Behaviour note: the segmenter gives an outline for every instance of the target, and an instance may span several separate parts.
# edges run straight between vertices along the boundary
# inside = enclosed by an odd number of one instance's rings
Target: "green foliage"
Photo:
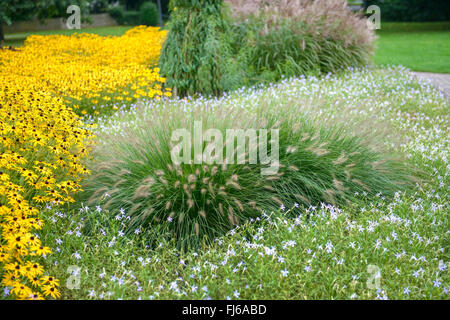
[[[208,95],[212,94],[217,95],[235,86],[238,74],[227,72],[236,65],[231,49],[230,40],[230,22],[222,15],[223,5],[223,0],[191,1],[173,0],[171,4],[172,12],[168,36],[163,47],[159,63],[162,75],[167,78],[167,86],[176,88],[178,96],[194,95],[199,93]]]
[[[136,11],[140,8],[140,6],[147,0],[120,0],[119,2],[127,9],[125,10]]]
[[[450,20],[450,7],[447,0],[369,0],[364,0],[364,9],[371,5],[376,5],[380,7],[381,11],[381,17],[383,21],[409,21],[413,22],[434,21],[446,21]]]
[[[284,77],[333,72],[349,67],[356,67],[369,64],[373,50],[374,33],[368,29],[365,19],[351,12],[343,0],[333,0],[269,2],[254,0],[242,5],[241,0],[228,0],[229,6],[223,6],[222,1],[173,1],[172,6],[174,10],[171,17],[170,30],[160,58],[161,73],[167,78],[167,85],[176,88],[178,95],[183,96],[196,94],[217,95],[224,91],[263,82],[274,82]]]
[[[127,10],[138,10],[142,4],[146,2],[146,0],[120,0],[119,2],[123,5],[124,5]],[[163,14],[163,15],[167,15],[168,14],[169,0],[161,0],[161,6]],[[153,0],[152,2],[156,4],[157,2],[157,0]]]
[[[109,7],[111,6],[111,4],[117,2],[114,0],[95,0],[90,2],[89,11],[92,14],[97,14],[107,12]]]
[[[140,23],[141,15],[139,11],[126,11],[121,7],[115,7],[109,10],[109,14],[114,18],[119,25],[126,25],[130,26],[139,25]]]
[[[91,9],[87,0],[2,0],[0,3],[0,23],[10,24],[14,21],[28,20],[34,18],[38,18],[42,20],[55,17],[67,17],[67,8],[71,5],[78,5],[80,8],[83,15],[87,14],[92,10],[99,10],[103,6],[100,1],[92,3],[93,7]]]
[[[123,19],[121,24],[126,25],[139,25],[140,23],[140,15],[139,11],[124,11],[123,15]]]
[[[3,23],[10,24],[14,21],[20,20],[24,20],[28,19],[38,12],[38,11],[43,9],[45,4],[46,0],[2,0],[0,3],[0,24]]]
[[[116,21],[119,25],[123,25],[124,23],[124,16],[125,10],[120,6],[115,6],[117,7],[112,7],[112,8],[108,10],[108,12],[112,18],[116,20]]]
[[[158,25],[159,21],[159,16],[157,6],[152,2],[146,2],[141,5],[141,6],[139,10],[139,22],[144,25],[153,26],[154,26]]]
[[[158,25],[159,21],[158,11],[156,5],[151,2],[144,2],[138,11],[131,10],[127,11],[121,6],[114,7],[109,10],[109,14],[114,18],[119,25],[145,25],[154,26]]]

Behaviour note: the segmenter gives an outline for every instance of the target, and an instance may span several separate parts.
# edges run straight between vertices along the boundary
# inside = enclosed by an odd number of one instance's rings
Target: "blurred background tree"
[[[168,18],[167,9],[168,1],[161,0],[159,1],[161,6],[162,16],[160,17],[158,5],[158,0],[122,0],[119,5],[115,5],[108,10],[109,14],[114,18],[119,25],[142,25],[153,26],[162,25],[163,19]]]
[[[3,44],[4,40],[3,24],[7,24],[9,25],[14,21],[22,20],[26,20],[32,18],[38,11],[44,7],[44,3],[47,0],[0,0],[0,45]]]
[[[42,21],[46,19],[57,17],[67,17],[67,8],[71,5],[78,5],[80,8],[83,16],[95,10],[99,10],[103,6],[105,11],[110,0],[96,0],[92,1],[84,0],[0,0],[0,43],[4,43],[4,37],[3,24],[9,25],[15,21],[24,21],[36,18]]]
[[[148,2],[150,0],[120,0],[120,4],[122,4],[126,10],[137,10],[141,7],[144,2]],[[161,4],[163,15],[168,15],[168,10],[169,0],[161,0]],[[156,4],[156,0],[151,1]]]
[[[383,21],[405,21],[414,22],[437,21],[446,21],[450,20],[450,6],[448,0],[364,0],[363,5],[365,9],[371,5],[376,5],[380,7],[381,11],[381,17]]]

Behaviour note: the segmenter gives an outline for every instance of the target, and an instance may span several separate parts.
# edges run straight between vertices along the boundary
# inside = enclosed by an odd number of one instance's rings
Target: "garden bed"
[[[406,69],[352,70],[337,76],[302,78],[286,80],[272,86],[238,91],[218,100],[203,99],[185,102],[186,106],[197,104],[227,105],[249,107],[263,100],[272,99],[274,104],[307,100],[312,108],[320,102],[322,110],[313,110],[306,104],[298,103],[298,111],[307,110],[324,119],[342,117],[342,111],[346,109],[351,118],[374,116],[374,122],[393,128],[391,134],[397,138],[410,166],[415,166],[424,172],[425,178],[412,192],[396,194],[393,200],[387,199],[382,195],[339,208],[324,205],[302,210],[295,208],[284,208],[242,225],[198,251],[184,254],[177,251],[172,243],[164,241],[154,250],[145,249],[145,240],[138,232],[130,237],[123,237],[123,224],[126,220],[127,212],[108,212],[100,202],[74,211],[51,210],[46,213],[46,225],[40,235],[52,248],[55,253],[47,258],[48,270],[64,281],[80,276],[81,285],[79,290],[62,288],[62,297],[73,299],[339,299],[448,299],[449,280],[448,261],[445,250],[448,242],[448,137],[445,133],[448,128],[448,101],[437,91],[425,82],[418,83]],[[98,126],[100,131],[117,130],[135,120],[142,107],[120,113]],[[95,217],[94,236],[85,236],[82,231],[87,217]],[[74,265],[80,269],[71,275],[67,268]],[[145,108],[155,107],[155,102]],[[286,218],[294,212],[294,218]]]

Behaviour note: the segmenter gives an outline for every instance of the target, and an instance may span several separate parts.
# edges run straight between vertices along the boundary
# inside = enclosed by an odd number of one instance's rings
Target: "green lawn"
[[[79,30],[68,30],[70,29],[62,30],[55,30],[45,31],[29,32],[9,34],[5,34],[5,46],[22,46],[26,38],[31,35],[51,35],[58,34],[69,35],[77,33],[90,33],[97,34],[103,36],[111,35],[114,36],[119,36],[124,34],[128,30],[132,28],[132,26],[113,26],[109,27],[103,27],[83,28]]]
[[[450,73],[450,22],[442,23],[382,23],[381,28],[377,33],[379,37],[377,41],[377,49],[374,60],[377,65],[402,65],[414,71],[421,71],[441,73]]]

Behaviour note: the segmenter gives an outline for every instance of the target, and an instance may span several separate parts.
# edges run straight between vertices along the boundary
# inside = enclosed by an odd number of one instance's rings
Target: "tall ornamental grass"
[[[321,73],[336,72],[343,68],[359,66],[369,64],[373,51],[374,32],[368,27],[366,18],[349,10],[346,0],[251,0],[247,1],[237,0],[226,0],[231,6],[237,30],[241,33],[240,40],[237,45],[241,47],[239,54],[245,60],[249,70],[249,76],[263,81],[275,81],[284,76],[288,77],[311,73]]]
[[[358,199],[358,195],[372,196],[380,192],[388,196],[400,188],[406,178],[400,165],[368,144],[367,140],[344,131],[344,126],[316,122],[308,115],[299,111],[290,104],[274,109],[267,104],[260,104],[255,110],[235,109],[227,108],[226,104],[213,108],[206,105],[193,105],[192,109],[185,111],[182,104],[162,101],[160,106],[137,112],[131,121],[122,123],[123,129],[119,132],[105,130],[99,133],[99,143],[93,152],[93,159],[87,166],[94,174],[84,182],[84,201],[90,205],[103,204],[111,213],[111,219],[121,210],[130,216],[125,226],[128,233],[140,231],[145,232],[150,244],[166,233],[177,242],[179,249],[196,247],[204,241],[209,241],[247,220],[275,210],[287,208],[292,206],[305,207],[327,203],[339,206]],[[256,129],[258,139],[262,128],[279,130],[279,170],[270,175],[263,175],[261,170],[268,167],[258,158],[257,164],[248,164],[251,150],[249,138],[245,147],[245,163],[237,164],[237,157],[234,163],[195,164],[193,160],[187,163],[173,164],[170,153],[174,145],[171,139],[174,130],[184,128],[193,135],[194,121],[202,121],[203,132],[210,128],[218,129],[225,138],[227,129]],[[267,139],[270,153],[272,147],[270,134]],[[230,144],[224,143],[223,156]],[[237,154],[237,146],[233,144],[233,153]]]

